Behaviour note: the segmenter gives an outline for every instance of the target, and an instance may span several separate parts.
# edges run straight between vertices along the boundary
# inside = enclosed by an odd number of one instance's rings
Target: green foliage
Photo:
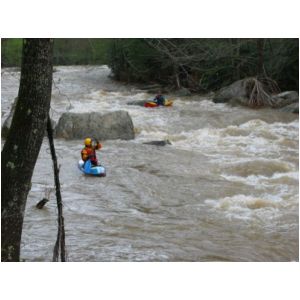
[[[1,65],[7,67],[20,66],[21,64],[22,43],[22,39],[1,39],[1,54],[2,52],[1,61]]]
[[[107,64],[107,50],[110,43],[110,39],[54,39],[54,53],[53,57],[54,65],[89,65],[87,64],[96,65]],[[21,66],[22,39],[2,39],[2,66],[4,67]]]
[[[158,53],[152,49],[141,39],[116,39],[111,42],[110,46],[108,59],[108,63],[112,70],[117,80],[139,82],[149,82],[157,80],[161,77],[160,75],[165,69],[163,65],[161,60],[157,59]]]
[[[110,43],[109,39],[55,39],[54,46],[54,65],[99,65],[107,63],[107,49]]]

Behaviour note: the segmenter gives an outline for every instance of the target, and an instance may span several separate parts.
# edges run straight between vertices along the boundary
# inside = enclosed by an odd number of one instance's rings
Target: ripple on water
[[[238,107],[233,108],[225,104],[216,104],[206,99],[202,101],[191,101],[181,98],[174,98],[173,108],[147,109],[141,106],[127,105],[128,101],[149,99],[153,96],[114,82],[108,78],[110,71],[107,67],[77,67],[58,67],[53,76],[58,88],[53,89],[52,106],[56,120],[72,104],[71,112],[105,112],[122,109],[128,111],[136,129],[136,139],[132,141],[105,141],[103,150],[98,154],[109,173],[105,179],[85,178],[76,167],[83,141],[55,140],[61,166],[61,180],[66,230],[66,241],[70,260],[77,261],[168,261],[173,260],[202,261],[297,260],[299,247],[298,158],[299,122],[297,116],[272,110],[254,110]],[[28,260],[51,260],[53,247],[56,238],[57,214],[54,195],[43,211],[35,209],[35,205],[44,194],[45,186],[53,185],[53,176],[47,140],[41,149],[34,173],[32,189],[29,195],[24,223],[22,255]],[[15,77],[3,73],[2,80],[3,116],[8,115],[12,100],[17,96],[19,72]],[[141,144],[146,141],[170,139],[172,145],[160,148]]]
[[[247,177],[253,175],[261,175],[270,177],[276,173],[286,173],[294,170],[294,166],[292,164],[282,161],[278,160],[260,159],[258,160],[254,160],[242,162],[232,163],[234,164],[228,164],[224,166],[224,170],[226,174],[230,174],[237,175],[243,177]]]

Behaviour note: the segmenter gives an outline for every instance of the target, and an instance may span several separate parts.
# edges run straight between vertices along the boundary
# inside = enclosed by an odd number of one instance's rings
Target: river
[[[110,70],[105,66],[72,66],[55,68],[51,112],[52,117],[56,122],[63,112],[107,112],[117,110],[127,110],[133,120],[137,138],[131,141],[113,140],[103,141],[103,148],[97,156],[107,169],[107,178],[86,177],[76,168],[84,141],[56,139],[55,144],[60,167],[60,176],[64,210],[68,261],[274,261],[299,261],[299,126],[298,115],[270,109],[255,110],[242,107],[231,107],[225,104],[215,104],[204,97],[196,96],[185,98],[166,95],[174,100],[174,107],[149,109],[140,106],[126,105],[129,101],[151,99],[154,95],[147,94],[135,87],[114,82],[109,77]],[[55,193],[51,193],[50,200],[42,210],[35,208],[36,203],[44,197],[46,188],[53,187],[52,163],[47,139],[45,137],[32,179],[32,187],[27,200],[22,239],[21,256],[24,261],[51,261],[57,230],[57,213]],[[20,73],[12,69],[2,69],[2,88],[1,92],[2,124],[8,114],[13,99],[17,96]],[[172,144],[164,147],[142,144],[147,141],[168,139]]]

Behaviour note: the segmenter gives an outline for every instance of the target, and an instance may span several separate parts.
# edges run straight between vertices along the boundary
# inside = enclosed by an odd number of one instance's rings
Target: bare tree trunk
[[[240,39],[238,38],[237,37],[236,42],[237,45],[236,50],[237,63],[236,66],[236,76],[237,80],[240,80],[240,60],[239,62],[240,58]]]
[[[257,66],[257,73],[258,77],[263,77],[264,75],[264,39],[257,39],[257,44],[256,42],[257,48],[258,61]]]
[[[232,66],[234,70],[234,80],[239,80],[240,78],[240,39],[238,38],[232,38],[230,39],[231,45],[231,53],[232,59],[231,57],[232,65]]]
[[[177,89],[180,89],[181,87],[179,75],[179,69],[174,63],[173,69],[174,67],[174,72],[175,82]]]
[[[26,203],[28,193],[31,187],[31,180],[33,172],[43,139],[45,131],[51,99],[52,77],[53,40],[49,39],[24,39],[23,44],[21,75],[18,99],[14,115],[7,139],[2,151],[1,184],[2,194],[1,217],[1,261],[20,261],[20,246],[24,214]]]

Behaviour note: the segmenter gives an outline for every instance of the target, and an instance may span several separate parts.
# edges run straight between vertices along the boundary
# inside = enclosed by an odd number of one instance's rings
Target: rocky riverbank
[[[284,111],[295,113],[299,113],[299,95],[297,91],[288,91],[276,93],[264,83],[262,83],[255,78],[244,78],[246,79],[239,80],[226,87],[224,87],[215,93],[213,97],[213,102],[218,103],[227,103],[233,105],[240,105],[254,107],[264,107],[268,106],[276,109],[280,109]]]

